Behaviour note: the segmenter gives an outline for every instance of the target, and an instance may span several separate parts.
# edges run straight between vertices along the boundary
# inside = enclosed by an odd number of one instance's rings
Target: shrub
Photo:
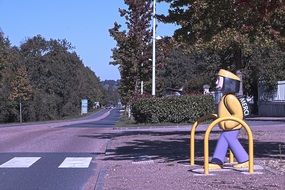
[[[189,96],[179,96],[156,98],[158,97],[150,98],[140,98],[133,102],[132,107],[132,113],[134,118],[137,123],[157,123],[164,122],[179,123],[184,122],[191,123],[195,121],[202,116],[210,113],[214,113],[215,108],[214,104],[213,97],[208,95],[193,95]]]

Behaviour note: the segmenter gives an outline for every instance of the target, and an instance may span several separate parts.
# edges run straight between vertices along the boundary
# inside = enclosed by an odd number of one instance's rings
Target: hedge
[[[137,123],[181,123],[192,123],[205,114],[214,113],[215,109],[214,101],[212,96],[208,95],[192,95],[190,96],[177,96],[157,98],[142,98],[135,101],[132,105],[132,114],[134,118]]]

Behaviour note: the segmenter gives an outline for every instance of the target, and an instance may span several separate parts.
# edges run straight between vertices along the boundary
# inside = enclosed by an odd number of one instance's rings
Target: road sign
[[[81,115],[89,113],[88,112],[88,100],[86,99],[82,99],[81,102]]]

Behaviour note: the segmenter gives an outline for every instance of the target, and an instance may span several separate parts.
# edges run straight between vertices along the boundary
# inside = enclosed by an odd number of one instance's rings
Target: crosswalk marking
[[[67,157],[61,164],[59,167],[60,168],[88,168],[92,159],[92,157]]]
[[[0,168],[28,168],[42,157],[15,157],[1,165],[0,164]]]
[[[28,168],[31,166],[40,159],[43,157],[15,157],[0,165],[0,168]],[[92,160],[92,157],[66,157],[62,163],[57,167],[59,168],[88,168]]]

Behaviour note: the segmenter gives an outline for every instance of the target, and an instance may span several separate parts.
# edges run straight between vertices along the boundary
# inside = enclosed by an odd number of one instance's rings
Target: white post
[[[156,0],[154,0],[153,3],[153,48],[152,63],[152,95],[155,96],[155,88],[156,90],[155,83],[155,63],[156,65],[155,60],[155,48],[156,32],[156,26],[155,17],[156,11],[155,13],[156,9]]]
[[[241,79],[240,84],[239,92],[236,94],[240,95],[243,95],[243,83],[242,74],[240,70],[239,69],[236,73],[239,78]]]
[[[22,123],[22,104],[20,99],[19,107],[20,105],[19,110],[20,108],[19,112],[20,111],[19,115],[20,114],[19,118],[20,116],[20,123]]]
[[[141,81],[141,96],[143,93],[143,81]]]
[[[141,77],[141,95],[143,95],[143,85],[144,85],[143,78]],[[143,70],[143,66],[144,66],[143,63],[141,63],[141,71]],[[143,52],[142,52],[142,56],[143,56]],[[142,76],[142,75],[141,75]]]

